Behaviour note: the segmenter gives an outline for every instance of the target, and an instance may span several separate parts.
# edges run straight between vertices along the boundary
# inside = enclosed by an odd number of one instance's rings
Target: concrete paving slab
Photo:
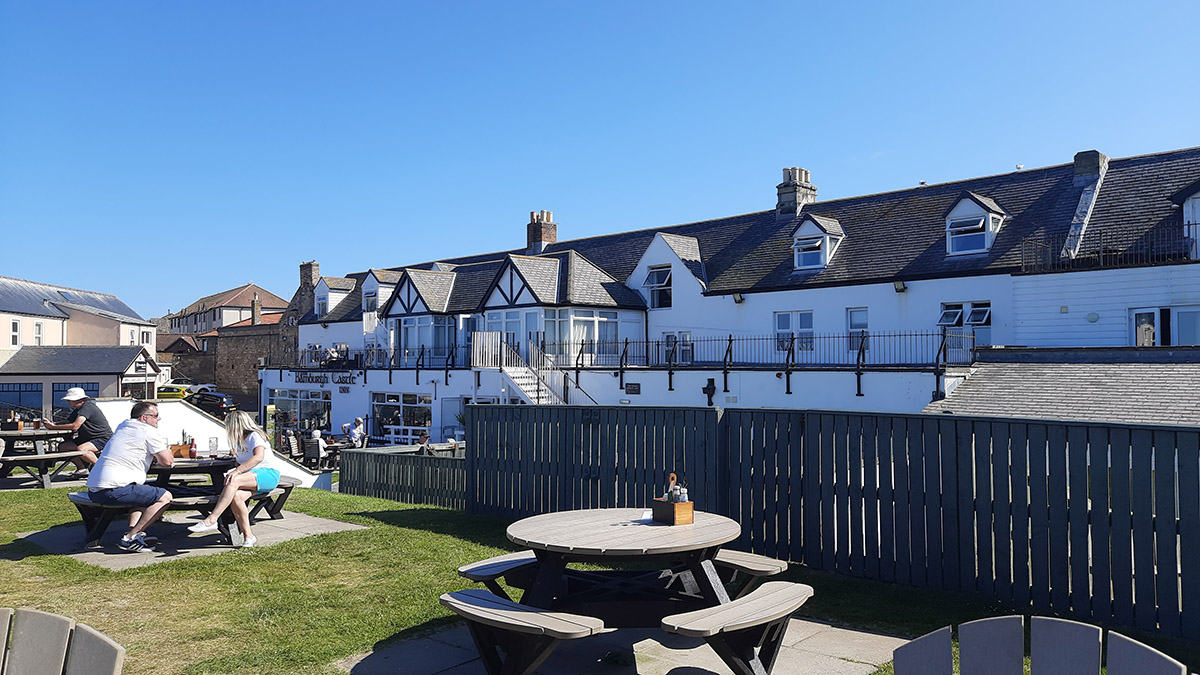
[[[236,548],[222,543],[217,533],[194,534],[186,530],[188,526],[199,520],[199,515],[179,512],[170,512],[159,522],[149,527],[148,534],[162,540],[157,552],[126,552],[117,548],[117,542],[124,531],[124,522],[114,522],[102,539],[100,548],[84,550],[80,548],[85,533],[81,522],[57,526],[42,531],[19,534],[21,539],[37,545],[52,554],[66,555],[79,561],[112,570],[130,569],[182,558],[212,555],[229,551]],[[258,546],[263,547],[307,536],[332,532],[367,529],[363,526],[311,516],[306,514],[284,511],[284,518],[278,521],[260,520],[253,525],[254,534],[259,538]],[[240,544],[241,538],[234,527],[235,544]],[[252,550],[246,550],[245,554],[252,554]]]
[[[537,675],[732,675],[730,670],[703,640],[668,634],[656,629],[623,629],[588,638],[563,643],[537,671]],[[892,650],[907,640],[833,626],[826,623],[792,618],[788,632],[800,636],[795,645],[782,647],[773,672],[777,675],[869,675],[881,664],[890,660]],[[458,624],[437,632],[384,646],[372,652],[336,662],[339,668],[355,675],[374,675],[402,671],[408,675],[481,675],[485,673],[465,625]]]

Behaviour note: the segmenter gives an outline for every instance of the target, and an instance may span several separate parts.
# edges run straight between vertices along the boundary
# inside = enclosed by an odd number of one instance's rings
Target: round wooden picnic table
[[[14,451],[15,444],[20,441],[30,441],[34,444],[35,452],[42,454],[48,451],[47,446],[51,441],[60,441],[72,435],[73,431],[65,430],[38,429],[27,428],[20,430],[6,430],[0,431],[0,439],[4,444],[3,455]]]
[[[741,525],[726,517],[696,510],[694,524],[672,526],[650,520],[649,510],[624,508],[565,511],[535,516],[513,523],[507,530],[508,539],[533,549],[539,563],[536,577],[520,602],[540,608],[580,613],[604,619],[606,625],[617,627],[655,627],[667,615],[731,601],[712,562],[722,545],[739,537]],[[607,564],[632,563],[643,569],[597,572],[567,568],[569,564],[583,562]]]
[[[19,430],[0,430],[0,478],[8,477],[15,468],[22,468],[38,481],[40,487],[49,488],[52,480],[66,465],[54,466],[60,461],[68,460],[83,454],[77,451],[69,456],[56,452],[58,443],[73,434],[70,430],[33,429],[32,427]],[[33,446],[32,451],[15,447],[20,441],[30,441]],[[44,455],[49,455],[43,459],[38,458]]]

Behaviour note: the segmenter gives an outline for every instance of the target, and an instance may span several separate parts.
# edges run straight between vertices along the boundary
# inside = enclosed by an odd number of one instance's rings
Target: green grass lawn
[[[417,635],[453,621],[436,600],[441,593],[469,586],[456,575],[456,567],[513,549],[503,534],[507,521],[449,510],[311,490],[295,490],[287,507],[313,515],[364,525],[370,529],[308,537],[266,547],[156,564],[140,569],[113,572],[44,552],[15,535],[61,524],[78,525],[78,514],[67,500],[65,489],[0,492],[0,606],[32,607],[66,615],[98,628],[128,649],[125,673],[338,673],[332,662],[370,649],[381,641]],[[800,611],[800,615],[911,638],[945,625],[1009,612],[975,595],[856,579],[793,566],[785,577],[814,586],[815,595]],[[1167,641],[1129,632],[1188,664],[1192,670],[1200,669],[1200,647],[1179,641]]]

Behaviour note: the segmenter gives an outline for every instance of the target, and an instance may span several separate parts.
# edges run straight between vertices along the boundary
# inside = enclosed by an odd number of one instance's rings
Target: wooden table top
[[[0,439],[11,440],[42,440],[57,437],[66,437],[74,433],[68,430],[35,429],[27,428],[20,430],[8,430],[0,431]]]
[[[517,544],[548,551],[594,556],[629,556],[671,554],[718,546],[737,538],[740,534],[740,525],[730,518],[696,510],[694,524],[673,526],[650,521],[649,509],[632,508],[565,511],[529,517],[512,524],[507,529],[507,537]]]
[[[236,464],[232,457],[219,458],[215,459],[205,459],[175,458],[173,464],[169,467],[156,463],[152,464],[148,470],[148,473],[156,473],[164,471],[211,470],[235,466]]]

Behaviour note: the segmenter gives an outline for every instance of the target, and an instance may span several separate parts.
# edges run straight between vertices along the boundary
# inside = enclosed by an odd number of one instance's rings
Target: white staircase
[[[530,361],[526,362],[516,350],[504,340],[503,333],[494,331],[474,332],[472,339],[472,367],[499,369],[508,379],[516,392],[533,405],[563,405],[568,402],[575,405],[597,405],[596,401],[589,395],[564,371],[557,368],[552,359],[533,344],[528,345]]]

